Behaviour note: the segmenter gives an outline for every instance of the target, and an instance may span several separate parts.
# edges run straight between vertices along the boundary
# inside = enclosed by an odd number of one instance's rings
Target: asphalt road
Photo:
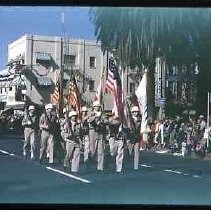
[[[88,173],[82,164],[81,169],[77,175],[69,173],[63,173],[59,164],[49,167],[48,163],[40,165],[37,161],[25,160],[21,155],[23,142],[17,138],[0,139],[0,203],[15,203],[64,204],[146,204],[167,205],[171,204],[176,205],[211,205],[211,163],[203,160],[196,160],[180,157],[175,157],[168,154],[158,154],[151,150],[141,152],[141,159],[140,168],[137,172],[132,170],[132,160],[126,160],[123,174],[116,174],[114,168],[114,163],[110,163],[110,167],[105,172],[101,173],[97,172],[93,163]]]

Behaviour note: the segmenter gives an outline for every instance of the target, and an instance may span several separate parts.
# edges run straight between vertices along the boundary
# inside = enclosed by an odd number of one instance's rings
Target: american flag
[[[114,58],[110,57],[112,58],[109,58],[109,63],[108,74],[107,79],[105,85],[105,89],[108,92],[113,94],[114,108],[115,116],[119,117],[119,118],[122,123],[123,120],[124,111],[123,113],[122,93],[122,85],[120,76],[115,62]]]
[[[60,97],[60,85],[59,80],[58,80],[55,85],[55,88],[53,94],[51,96],[51,100],[52,104],[59,105]]]
[[[80,120],[81,118],[81,111],[82,101],[79,90],[77,86],[76,80],[73,74],[71,77],[71,78],[69,86],[68,97],[67,95],[68,104],[71,105],[71,106],[78,114]]]

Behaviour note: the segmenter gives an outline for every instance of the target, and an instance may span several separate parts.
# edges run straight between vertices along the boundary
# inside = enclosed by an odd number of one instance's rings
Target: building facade
[[[96,43],[95,41],[91,41],[79,39],[70,39],[68,38],[64,39],[59,37],[32,35],[24,35],[24,36],[8,45],[8,58],[9,74],[23,74],[26,78],[26,97],[30,99],[33,103],[42,104],[49,103],[51,100],[51,95],[54,91],[55,85],[63,68],[64,72],[64,84],[68,83],[70,71],[73,71],[77,76],[77,83],[79,84],[80,92],[83,93],[84,100],[89,103],[94,100],[95,95],[100,79],[102,70],[107,70],[107,54],[103,54],[100,43]],[[107,108],[109,109],[109,101],[111,97],[107,96],[106,95],[108,104]],[[64,93],[68,87],[64,86]]]

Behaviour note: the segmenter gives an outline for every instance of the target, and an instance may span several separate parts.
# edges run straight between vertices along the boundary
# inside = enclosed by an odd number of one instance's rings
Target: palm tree
[[[199,85],[203,81],[205,77],[208,78],[211,76],[207,68],[210,64],[209,62],[211,53],[211,41],[210,37],[211,31],[211,9],[207,8],[113,8],[94,8],[90,9],[90,19],[93,23],[95,27],[95,34],[98,41],[101,41],[103,51],[110,50],[115,48],[122,66],[133,68],[137,66],[141,69],[144,67],[150,70],[151,81],[153,81],[155,58],[160,51],[165,56],[168,63],[176,65],[189,65],[197,61],[199,63],[201,70],[198,81]],[[200,86],[199,96],[205,98],[206,90],[210,87],[209,82],[205,80],[204,86]]]

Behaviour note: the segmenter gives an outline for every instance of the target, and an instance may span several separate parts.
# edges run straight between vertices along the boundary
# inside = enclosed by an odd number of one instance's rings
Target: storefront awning
[[[36,54],[36,58],[37,60],[46,61],[50,61],[51,59],[51,54],[50,53],[38,52]]]
[[[46,76],[39,76],[37,77],[38,83],[38,85],[43,86],[51,86],[52,85],[52,81],[51,78],[50,78]]]
[[[11,108],[15,110],[23,110],[25,106],[25,102],[14,102],[16,101],[8,103],[6,105],[6,109]]]

